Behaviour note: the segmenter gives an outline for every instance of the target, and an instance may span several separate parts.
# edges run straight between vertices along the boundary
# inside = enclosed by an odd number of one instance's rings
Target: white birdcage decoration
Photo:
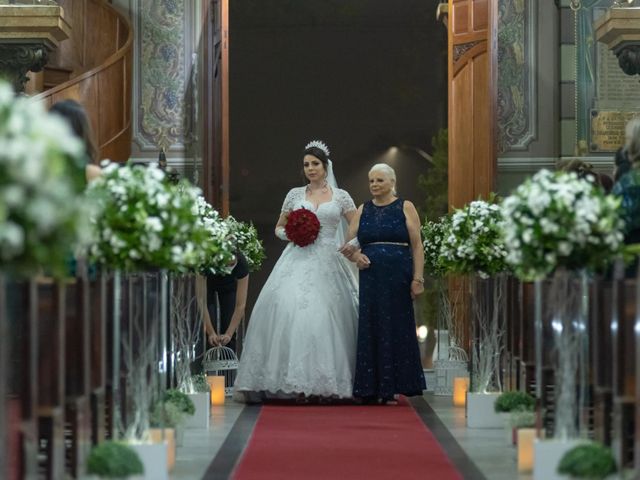
[[[204,370],[206,375],[217,376],[224,376],[225,380],[225,396],[231,396],[239,363],[236,353],[231,348],[223,346],[219,346],[209,349],[205,354],[203,364]]]
[[[468,355],[464,349],[454,346],[448,346],[448,360],[434,360],[434,368],[436,376],[434,395],[443,396],[448,396],[453,395],[453,390],[454,378],[459,377],[469,377],[468,366]]]

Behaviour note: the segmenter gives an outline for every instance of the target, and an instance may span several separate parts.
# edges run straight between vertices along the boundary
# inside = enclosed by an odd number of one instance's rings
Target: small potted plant
[[[195,407],[195,414],[186,417],[184,424],[184,428],[208,428],[210,419],[210,389],[204,373],[190,375],[190,390],[181,389],[193,403]]]
[[[504,412],[505,413],[520,410],[533,410],[535,403],[535,398],[526,392],[518,391],[508,391],[501,394],[495,401],[494,406],[496,413]]]
[[[174,426],[176,433],[176,442],[177,446],[182,446],[184,434],[184,427],[189,418],[195,414],[195,406],[190,396],[176,389],[169,389],[164,393],[163,402],[166,404],[171,404],[175,406],[180,414],[180,417]]]
[[[518,431],[520,429],[534,428],[536,424],[536,412],[533,410],[516,410],[509,413],[509,432],[511,435],[511,444],[515,446],[517,445]]]
[[[176,444],[178,444],[179,428],[184,421],[186,414],[174,403],[166,401],[158,401],[152,410],[150,416],[150,426],[149,433],[151,440],[155,443],[160,443],[166,441],[168,450],[167,459],[167,467],[170,472],[175,464],[176,450]]]
[[[144,473],[144,467],[137,453],[127,445],[121,443],[110,441],[106,441],[92,448],[87,461],[87,473],[99,479],[111,479],[115,478],[132,480],[136,478],[141,478]]]
[[[531,414],[535,405],[535,398],[526,392],[518,391],[508,391],[501,394],[494,403],[494,408],[495,412],[502,415],[508,444],[515,444],[516,430],[518,427],[514,426],[512,416],[518,412],[527,412]]]
[[[590,480],[603,480],[608,478],[617,471],[616,462],[610,449],[599,443],[586,443],[577,446],[566,452],[561,459],[557,469],[558,474],[566,475],[573,479]]]

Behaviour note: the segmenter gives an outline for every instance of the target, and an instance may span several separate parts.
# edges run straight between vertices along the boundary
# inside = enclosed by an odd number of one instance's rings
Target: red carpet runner
[[[292,406],[264,405],[246,450],[233,476],[234,480],[267,479],[313,479],[332,480],[365,479],[369,480],[412,479],[435,479],[439,480],[462,479],[432,434],[422,422],[408,402],[404,398],[398,406]]]

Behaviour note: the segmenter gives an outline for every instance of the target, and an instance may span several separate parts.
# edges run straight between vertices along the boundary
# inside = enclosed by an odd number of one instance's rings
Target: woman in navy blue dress
[[[394,169],[385,164],[376,164],[369,173],[370,192],[374,198],[360,206],[350,228],[349,238],[357,238],[357,242],[349,242],[340,250],[360,268],[358,341],[353,395],[367,402],[395,403],[395,395],[418,396],[426,388],[417,340],[413,304],[413,299],[424,291],[424,255],[420,232],[420,220],[413,203],[396,197]]]

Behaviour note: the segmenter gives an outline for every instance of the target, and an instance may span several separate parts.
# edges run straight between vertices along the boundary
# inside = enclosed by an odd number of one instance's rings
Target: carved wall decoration
[[[26,44],[15,43],[13,44],[0,44],[0,74],[12,83],[13,87],[16,92],[24,92],[26,83],[29,79],[27,72],[40,72],[47,63],[50,50],[48,47],[40,43]]]
[[[468,43],[458,44],[454,45],[453,50],[453,59],[454,63],[458,61],[463,55],[477,45],[481,43],[480,41],[473,41]]]
[[[136,0],[135,10],[137,31],[136,48],[136,63],[137,67],[134,98],[138,108],[133,138],[141,151],[158,151],[161,147],[168,151],[185,151],[192,136],[191,131],[193,122],[187,91],[190,87],[190,82],[192,63],[191,59],[195,46],[191,35],[195,27],[193,20],[199,2],[188,2],[176,0],[162,0],[156,1]]]
[[[536,40],[537,16],[535,0],[499,0],[498,65],[498,153],[526,150],[531,141],[535,139],[537,129],[536,106]]]

